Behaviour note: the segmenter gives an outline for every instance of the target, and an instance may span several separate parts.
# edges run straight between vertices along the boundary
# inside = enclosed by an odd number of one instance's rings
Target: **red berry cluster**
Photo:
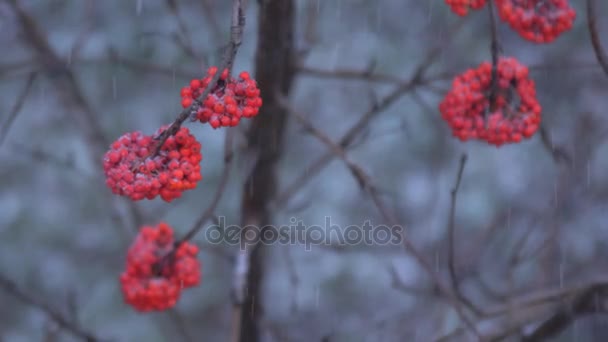
[[[202,159],[201,150],[201,145],[187,128],[182,127],[174,136],[170,136],[159,150],[158,154],[154,154],[159,143],[151,136],[144,135],[140,132],[126,133],[111,145],[111,149],[104,156],[103,164],[107,185],[115,194],[128,197],[135,201],[145,199],[152,199],[160,195],[163,200],[170,202],[174,199],[180,197],[183,191],[195,188],[198,181],[202,178],[199,164]],[[160,135],[167,127],[163,127],[156,133]]]
[[[179,298],[182,290],[199,284],[201,277],[200,264],[196,257],[199,249],[194,245],[186,242],[181,243],[178,247],[174,247],[174,237],[172,228],[165,223],[161,223],[156,227],[146,226],[142,227],[134,242],[128,251],[126,265],[126,269],[120,277],[121,289],[123,293],[125,302],[142,312],[166,310],[174,306]]]
[[[513,58],[500,58],[497,66],[495,83],[492,79],[492,65],[488,62],[481,63],[476,69],[469,69],[455,78],[451,89],[440,104],[439,108],[443,118],[452,129],[453,135],[463,141],[474,139],[484,140],[493,145],[499,146],[506,143],[518,143],[524,138],[530,138],[538,129],[541,119],[541,107],[537,101],[534,81],[528,77],[528,68]]]
[[[235,126],[239,123],[241,118],[250,118],[256,116],[262,104],[262,100],[260,96],[260,91],[256,83],[247,72],[241,72],[238,79],[229,77],[228,70],[224,70],[221,75],[218,83],[204,100],[201,107],[197,109],[195,116],[196,119],[203,123],[209,123],[213,128]],[[218,71],[217,67],[212,67],[208,69],[207,76],[201,79],[192,79],[189,86],[185,87],[181,89],[182,105],[185,108],[190,107],[194,102],[204,91],[213,77]]]
[[[486,0],[445,0],[446,3],[451,9],[454,13],[460,16],[466,16],[469,12],[469,10],[477,10],[482,8],[486,4]]]
[[[496,0],[498,7],[498,12],[501,19],[506,22],[525,39],[538,43],[548,43],[554,41],[560,34],[571,29],[576,16],[576,13],[567,0]]]

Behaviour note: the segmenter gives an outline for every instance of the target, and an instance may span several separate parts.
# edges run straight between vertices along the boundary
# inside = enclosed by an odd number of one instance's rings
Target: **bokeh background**
[[[520,298],[558,292],[598,280],[608,270],[608,140],[608,78],[597,64],[590,42],[583,1],[570,1],[578,14],[574,28],[549,45],[538,45],[525,41],[502,22],[497,28],[503,52],[529,65],[543,109],[543,133],[519,144],[496,148],[480,142],[461,143],[453,137],[436,109],[454,74],[491,58],[487,8],[463,18],[453,15],[442,0],[298,0],[295,45],[302,53],[290,98],[291,105],[336,141],[374,104],[394,89],[396,81],[406,82],[434,47],[441,51],[424,76],[428,82],[405,93],[374,117],[348,152],[349,158],[367,172],[410,239],[445,281],[448,277],[447,231],[452,191],[463,152],[467,157],[455,211],[455,267],[463,294],[484,310],[503,313],[492,318],[470,316],[487,335],[508,331],[506,340],[517,340],[560,307],[563,297],[550,297],[540,307],[518,306]],[[135,226],[166,221],[183,235],[210,203],[223,171],[224,131],[193,123],[187,124],[203,145],[202,183],[170,204],[158,200],[137,202],[142,221],[132,216],[132,204],[109,193],[99,164],[105,147],[78,122],[89,112],[108,142],[135,129],[150,134],[181,111],[179,89],[220,59],[219,52],[229,38],[231,2],[215,0],[175,0],[177,11],[162,0],[98,1],[21,0],[20,7],[32,18],[78,84],[82,102],[75,101],[63,82],[62,69],[53,70],[25,38],[13,7],[0,0],[0,126],[8,128],[9,114],[31,78],[31,86],[0,147],[0,272],[31,297],[44,302],[96,335],[118,341],[225,341],[230,336],[232,307],[230,293],[236,247],[209,245],[203,231],[193,240],[202,248],[203,280],[201,286],[185,291],[173,313],[139,314],[123,302],[118,281]],[[267,341],[431,341],[465,327],[416,262],[399,246],[315,246],[308,252],[301,246],[271,245],[264,260],[262,340]],[[327,216],[338,226],[386,223],[365,191],[361,189],[343,162],[336,158],[272,212],[274,225],[290,224],[292,217],[309,225],[323,225]],[[72,341],[72,334],[58,328],[49,315],[0,288],[0,341]],[[289,116],[278,173],[279,194],[290,186],[328,148]],[[240,223],[241,197],[248,166],[243,137],[249,122],[235,129],[235,164],[216,214],[231,224]],[[604,341],[608,334],[605,316],[589,316],[568,327],[555,341]],[[235,62],[235,69],[253,71],[259,4],[250,0],[242,43]],[[608,3],[598,1],[599,34],[608,45]],[[374,81],[360,75],[372,65],[371,75],[387,75]],[[474,340],[471,335],[457,334],[446,340]]]

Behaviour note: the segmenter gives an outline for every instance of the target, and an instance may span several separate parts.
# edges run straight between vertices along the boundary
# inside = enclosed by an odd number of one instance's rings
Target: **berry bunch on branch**
[[[262,102],[257,84],[248,72],[241,72],[238,77],[232,77],[231,72],[234,59],[241,42],[245,21],[245,1],[234,0],[230,39],[220,67],[211,66],[204,77],[191,80],[190,84],[181,90],[182,110],[171,124],[161,126],[155,135],[146,135],[138,131],[124,134],[111,144],[103,159],[103,165],[107,185],[114,194],[136,201],[159,197],[168,203],[176,199],[185,191],[194,189],[202,178],[200,162],[202,161],[201,144],[183,124],[187,121],[208,124],[213,128],[237,126],[243,118],[252,118],[258,115]],[[160,223],[157,227],[143,226],[128,252],[125,272],[119,277],[125,302],[141,312],[167,310],[175,305],[183,289],[199,285],[201,276],[200,264],[196,257],[198,250],[196,246],[188,242],[199,230],[204,222],[198,222],[182,239],[174,239],[173,229],[167,223]]]
[[[513,58],[500,58],[497,67],[497,81],[492,88],[492,63],[484,62],[475,69],[468,70],[455,78],[451,89],[439,106],[443,118],[451,127],[454,135],[463,141],[471,139],[480,139],[497,146],[507,143],[518,143],[524,138],[530,138],[538,129],[541,118],[541,108],[536,98],[535,83],[528,76],[528,68]]]
[[[168,309],[174,306],[179,298],[182,290],[199,284],[201,277],[200,264],[196,257],[199,249],[193,244],[186,242],[175,245],[173,229],[167,223],[161,222],[157,227],[146,226],[142,227],[134,242],[128,251],[126,269],[120,277],[121,288],[126,302],[139,311],[145,312],[155,310],[159,311]]]
[[[537,43],[550,43],[563,33],[571,29],[574,21],[576,17],[576,13],[567,0],[455,0],[444,0],[454,13],[460,16],[465,16],[469,14],[471,10],[477,10],[481,9],[490,1],[495,1],[500,19],[506,23],[522,37],[527,40]]]
[[[566,0],[445,0],[453,12],[461,16],[467,15],[470,10],[482,9],[487,3],[490,21],[492,62],[482,62],[477,68],[467,70],[454,78],[451,88],[440,103],[439,108],[443,118],[452,130],[453,135],[462,141],[474,139],[481,140],[498,147],[504,144],[517,143],[532,136],[538,131],[541,121],[541,106],[536,96],[535,82],[530,78],[528,67],[515,58],[499,56],[499,47],[494,9],[496,3],[499,18],[507,23],[525,39],[538,43],[548,43],[554,41],[558,36],[572,28],[576,14]]]

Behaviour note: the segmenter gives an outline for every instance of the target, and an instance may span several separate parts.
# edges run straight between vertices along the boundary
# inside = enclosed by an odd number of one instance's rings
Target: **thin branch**
[[[187,325],[184,319],[180,313],[176,309],[172,309],[167,311],[167,315],[174,325],[178,333],[181,337],[181,341],[185,342],[189,342],[194,341],[188,330]]]
[[[361,131],[365,129],[371,120],[398,100],[405,94],[413,90],[420,85],[424,83],[424,74],[431,65],[441,50],[437,48],[432,50],[424,61],[420,63],[409,80],[398,85],[392,92],[377,103],[374,103],[368,111],[363,114],[360,118],[343,136],[337,144],[342,148],[346,148],[350,147]],[[312,163],[288,186],[279,194],[274,202],[275,209],[280,208],[288,203],[289,199],[306,184],[312,177],[320,172],[335,156],[333,152],[328,152]]]
[[[306,127],[306,129],[328,147],[332,154],[341,159],[349,169],[361,188],[365,190],[384,219],[392,227],[399,226],[398,221],[387,207],[382,199],[378,190],[374,185],[369,175],[360,167],[351,161],[347,157],[343,147],[333,142],[327,135],[317,128],[303,115],[291,108],[285,98],[277,94],[276,96],[278,103],[290,113],[295,118]],[[463,322],[477,337],[481,339],[480,335],[472,321],[467,317],[458,300],[450,290],[444,286],[440,278],[437,273],[427,261],[424,257],[421,252],[417,250],[413,243],[407,239],[405,234],[402,234],[403,244],[405,249],[419,264],[430,277],[442,295],[444,295],[448,302],[455,310]]]
[[[233,151],[232,147],[233,143],[233,130],[227,130],[225,135],[224,154],[224,164],[218,186],[210,204],[203,213],[184,237],[176,242],[176,246],[193,238],[202,228],[207,221],[213,218],[215,212],[228,184],[229,177],[233,159]]]
[[[61,327],[75,336],[85,341],[91,342],[102,341],[99,338],[81,328],[78,324],[72,321],[59,312],[49,306],[48,304],[29,295],[14,282],[4,275],[0,273],[0,287],[6,292],[28,305],[35,307],[44,312],[47,316]]]
[[[455,183],[450,194],[451,197],[448,224],[448,264],[449,276],[452,290],[457,298],[472,311],[478,316],[483,315],[483,312],[468,298],[462,293],[459,286],[459,282],[456,271],[456,260],[455,245],[456,241],[455,237],[456,233],[455,216],[455,211],[457,200],[457,196],[460,186],[464,170],[467,160],[467,155],[463,154],[460,159]]]
[[[6,120],[0,128],[0,147],[7,136],[11,126],[21,110],[25,102],[33,84],[37,74],[35,72],[31,72],[26,82],[26,83],[21,91],[18,95],[14,105],[11,110]]]
[[[204,15],[210,27],[214,37],[220,37],[222,32],[222,31],[215,16],[213,12],[214,7],[210,0],[201,0],[198,2],[200,2],[203,8]]]
[[[180,112],[174,122],[156,138],[158,145],[152,155],[157,155],[167,139],[178,132],[181,126],[192,114],[196,113],[201,106],[204,100],[217,85],[223,70],[228,69],[230,74],[238,49],[242,42],[242,36],[245,24],[245,8],[247,0],[233,0],[232,16],[229,42],[224,54],[221,66],[211,80],[205,89],[197,99],[195,99],[191,105]]]
[[[598,62],[601,66],[607,76],[608,76],[608,58],[601,44],[600,38],[598,33],[595,14],[595,0],[587,0],[587,9],[588,27],[592,43],[596,58]]]
[[[491,113],[495,104],[495,100],[497,95],[498,87],[498,68],[499,52],[500,48],[498,38],[497,28],[496,21],[494,13],[494,5],[493,1],[488,1],[488,9],[490,25],[491,38],[491,42],[490,46],[492,63],[491,78],[490,92],[489,99],[489,108]]]

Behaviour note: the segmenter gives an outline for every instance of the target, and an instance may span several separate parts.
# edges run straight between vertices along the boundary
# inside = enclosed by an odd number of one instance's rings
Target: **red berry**
[[[188,97],[187,97],[182,100],[182,106],[183,108],[187,108],[191,106],[193,102],[193,99]]]
[[[451,8],[452,12],[460,16],[466,16],[469,12],[469,10],[478,10],[482,8],[486,4],[486,0],[445,0],[446,4]]]

